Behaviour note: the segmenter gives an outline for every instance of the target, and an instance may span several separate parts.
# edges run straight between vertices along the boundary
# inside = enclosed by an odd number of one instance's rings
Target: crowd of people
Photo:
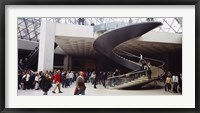
[[[182,73],[179,75],[177,75],[173,74],[172,76],[171,72],[166,73],[168,74],[163,75],[163,78],[162,78],[164,82],[165,87],[165,91],[176,93],[182,93]],[[151,72],[152,74],[151,69],[150,61],[148,61],[144,60],[142,55],[140,55],[140,58],[139,63],[141,64],[142,70],[146,70],[145,73],[145,75],[149,78],[147,79],[151,79]]]
[[[121,73],[120,74],[120,70],[116,69],[115,71],[110,71],[106,72],[102,71],[98,72],[92,71],[73,71],[59,70],[47,71],[43,72],[41,71],[37,72],[33,72],[33,71],[26,68],[22,71],[19,71],[18,76],[18,89],[29,90],[29,89],[36,90],[42,90],[44,93],[44,95],[47,95],[50,88],[54,86],[52,93],[56,94],[55,93],[58,88],[58,93],[63,93],[60,89],[69,87],[75,82],[74,96],[75,95],[85,95],[85,92],[86,88],[85,83],[91,83],[96,90],[97,86],[97,85],[101,85],[106,88],[108,85],[112,87],[113,87],[118,84],[118,77]],[[165,74],[163,79],[165,86],[165,91],[173,92],[175,93],[182,92],[182,74],[178,75],[180,76],[172,75],[169,71],[166,76]],[[141,75],[146,75],[148,79],[151,79],[151,66],[150,61],[148,61],[144,60],[141,55],[139,63],[141,64],[141,70],[144,71]],[[20,59],[20,65],[24,66],[25,62],[24,64]]]
[[[144,70],[144,75],[145,75],[149,78],[147,79],[151,79],[151,74],[152,74],[150,61],[146,61],[143,57],[144,56],[140,55],[140,58],[139,62],[141,65],[141,70]]]
[[[41,90],[45,93],[43,94],[47,96],[48,92],[53,85],[53,83],[55,87],[53,89],[52,93],[56,93],[57,88],[58,89],[58,93],[64,93],[61,91],[61,87],[64,88],[70,87],[72,84],[73,83],[75,82],[76,88],[74,92],[74,95],[78,95],[80,94],[85,95],[85,91],[86,87],[85,88],[85,83],[92,83],[90,84],[94,86],[94,88],[97,88],[97,85],[101,85],[105,87],[106,88],[108,81],[107,82],[108,77],[116,76],[120,75],[119,70],[117,69],[113,72],[100,72],[96,73],[95,71],[87,71],[89,72],[83,71],[68,71],[62,70],[64,71],[58,70],[49,71],[41,72],[43,71],[35,72],[31,70],[27,69],[23,71],[18,73],[18,89],[27,90]],[[111,82],[112,85],[116,83],[118,81],[115,79],[114,78]]]
[[[61,87],[64,88],[70,87],[74,82],[76,87],[74,90],[74,95],[85,95],[85,92],[86,88],[85,83],[90,83],[95,88],[97,88],[97,85],[101,85],[105,87],[105,89],[107,85],[114,86],[117,84],[118,80],[116,76],[120,75],[120,72],[117,68],[113,73],[112,71],[106,72],[100,72],[96,73],[95,71],[91,72],[90,70],[89,72],[83,71],[64,71],[58,70],[42,72],[43,71],[38,72],[34,72],[28,69],[18,73],[18,89],[27,90],[42,90],[44,93],[44,95],[47,95],[50,88],[54,86],[52,93],[56,93],[57,88],[58,89],[58,93],[64,93],[61,91]],[[165,85],[165,91],[167,91],[175,93],[182,92],[182,74],[178,75],[180,76],[172,75],[169,71],[166,76],[163,80]],[[111,77],[113,79],[107,79]]]
[[[182,72],[179,76],[177,75],[172,75],[171,72],[168,72],[164,78],[165,90],[166,91],[176,93],[180,92],[179,93],[183,92],[182,91]]]

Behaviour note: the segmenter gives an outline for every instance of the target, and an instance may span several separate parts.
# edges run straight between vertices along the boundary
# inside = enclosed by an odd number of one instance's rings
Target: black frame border
[[[161,112],[166,113],[170,112],[173,113],[196,113],[200,112],[200,103],[199,105],[200,100],[199,96],[200,92],[199,81],[198,83],[200,77],[199,76],[200,72],[198,68],[199,66],[199,61],[200,51],[199,53],[200,45],[199,33],[200,29],[200,0],[146,0],[122,0],[124,1],[116,0],[115,1],[109,0],[31,0],[2,0],[0,5],[0,59],[0,66],[1,64],[0,73],[0,111],[3,113],[29,113],[36,112],[41,113],[45,112],[50,113],[62,113],[66,112],[73,113],[83,113],[83,112],[87,113],[87,112],[91,113],[95,112],[100,113],[111,113],[109,112],[118,113],[131,113],[135,112],[140,113],[148,113],[146,112],[159,113]],[[5,54],[5,6],[7,5],[195,5],[195,108],[158,108],[131,108],[125,109],[121,108],[116,109],[108,108],[86,108],[88,109],[82,108],[77,109],[69,108],[63,108],[59,109],[49,108],[5,108]],[[165,104],[164,102],[161,104]]]

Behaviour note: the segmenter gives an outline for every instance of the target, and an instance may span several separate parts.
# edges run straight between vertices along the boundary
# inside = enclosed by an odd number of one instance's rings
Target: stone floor
[[[86,83],[86,92],[85,92],[87,96],[124,96],[141,95],[182,95],[178,93],[178,94],[167,92],[164,91],[164,88],[148,88],[137,90],[121,90],[115,89],[105,88],[101,85],[97,85],[97,89],[94,89],[92,84],[90,83]],[[53,86],[48,93],[48,96],[72,96],[75,88],[75,83],[74,83],[69,87],[65,88],[61,88],[61,91],[64,93],[58,93],[58,89],[56,90],[56,94],[52,93],[52,91],[55,85],[53,85]],[[18,89],[18,96],[39,96],[43,95],[43,92],[40,90],[24,90],[20,89],[19,91]]]
[[[167,92],[165,92],[163,88],[148,88],[137,90],[123,90],[113,89],[105,88],[101,85],[97,85],[97,89],[94,89],[92,84],[90,83],[86,83],[86,96],[125,96],[142,95],[182,95],[178,93],[178,94]],[[61,91],[64,93],[58,93],[58,89],[56,90],[56,94],[52,93],[52,91],[54,87],[54,84],[53,86],[48,93],[48,96],[72,96],[75,88],[75,83],[74,83],[69,87],[65,88],[61,88]],[[43,95],[43,94],[42,90],[24,90],[20,89],[19,91],[18,89],[18,96],[39,96]]]

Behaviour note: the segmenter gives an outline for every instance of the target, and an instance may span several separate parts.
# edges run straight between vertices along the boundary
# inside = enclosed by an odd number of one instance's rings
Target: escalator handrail
[[[38,53],[39,48],[35,50],[34,51],[30,57],[27,59],[30,59],[34,56],[37,51]]]
[[[108,80],[111,79],[116,78],[120,78],[126,76],[127,76],[127,74],[130,74],[128,75],[132,74],[132,75],[135,74],[146,72],[146,70],[139,70],[141,71],[132,72],[125,74],[120,75],[116,76],[109,77]],[[166,63],[160,60],[149,58],[143,58],[146,59],[156,61],[162,63],[161,65],[157,66],[158,67],[163,67],[165,64]],[[128,52],[127,53],[132,55],[130,56],[133,56],[137,58],[141,58],[140,57],[132,54]],[[115,53],[117,55],[120,57],[123,57],[119,55]],[[165,74],[164,70],[163,73],[161,74],[162,76],[164,72]],[[153,69],[152,67],[151,70]],[[126,52],[125,50],[124,52]],[[127,58],[126,60],[128,60]],[[131,61],[130,59],[129,61]],[[123,50],[122,49],[122,51],[123,51]]]
[[[35,54],[36,53],[38,53],[39,49],[39,45],[38,44],[37,49],[35,49],[33,53],[31,51],[30,55],[31,54],[28,58],[28,63],[30,58],[31,59]],[[54,48],[55,49],[58,45],[55,43]]]
[[[159,62],[163,65],[157,66],[158,67],[163,67],[165,64],[166,63],[162,61],[157,59],[150,58],[144,57],[145,60],[149,60]],[[134,57],[141,59],[140,58],[140,57],[129,52],[125,51],[121,49],[119,50],[127,54],[124,55],[130,54],[128,55]],[[118,54],[119,54],[119,53],[118,52]]]

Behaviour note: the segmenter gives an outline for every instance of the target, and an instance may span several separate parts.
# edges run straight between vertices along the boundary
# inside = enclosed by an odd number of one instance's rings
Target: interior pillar
[[[53,69],[54,52],[55,31],[55,25],[56,27],[55,23],[46,21],[42,21],[40,31],[40,35],[39,48],[38,65],[38,71],[54,70]]]

